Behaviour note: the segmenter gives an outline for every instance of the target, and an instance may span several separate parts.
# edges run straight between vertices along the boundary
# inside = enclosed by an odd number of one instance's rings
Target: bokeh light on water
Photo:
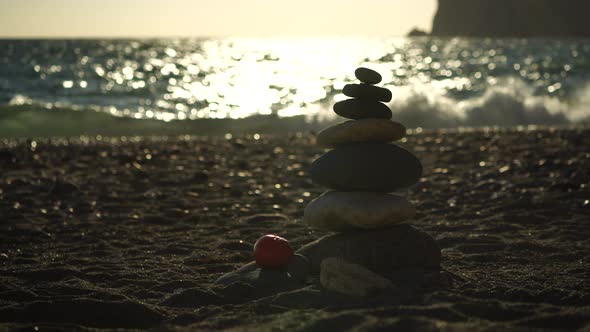
[[[565,99],[589,80],[590,41],[581,40],[516,40],[396,38],[237,39],[128,40],[0,41],[0,99],[14,103],[37,103],[52,107],[68,107],[106,111],[114,115],[165,120],[211,118],[242,118],[254,115],[276,114],[280,117],[303,115],[311,117],[330,117],[329,105],[345,97],[338,92],[346,83],[354,80],[353,71],[358,65],[366,65],[380,72],[384,78],[382,85],[394,91],[394,102],[407,92],[407,87],[429,86],[427,95],[440,96],[459,101],[480,95],[506,77],[519,79],[537,95]]]

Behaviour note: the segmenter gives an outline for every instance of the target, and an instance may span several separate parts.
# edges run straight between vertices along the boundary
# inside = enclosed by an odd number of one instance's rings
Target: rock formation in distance
[[[590,27],[588,19],[590,11],[590,1],[586,0],[438,0],[438,8],[433,21],[432,36],[495,37],[590,37]]]

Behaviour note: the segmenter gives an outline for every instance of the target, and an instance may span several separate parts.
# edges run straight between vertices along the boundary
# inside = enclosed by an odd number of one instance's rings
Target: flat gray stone
[[[296,253],[307,257],[310,261],[312,273],[319,273],[321,263],[325,258],[332,257],[342,258],[347,261],[361,265],[376,273],[391,273],[400,269],[409,268],[440,269],[441,255],[440,249],[433,238],[426,233],[410,225],[402,224],[385,229],[346,232],[326,236],[308,244],[299,249]]]
[[[288,268],[282,270],[264,269],[257,266],[255,262],[251,262],[234,271],[225,274],[216,280],[214,284],[226,286],[236,283],[242,283],[251,286],[257,290],[263,290],[267,295],[273,293],[284,291],[300,287],[305,284],[306,278],[309,273],[311,268],[308,260],[305,256],[299,255],[295,255],[287,267]]]
[[[353,99],[347,99],[342,101],[338,102],[333,105],[333,109],[335,113],[343,117],[356,120],[359,119],[373,118],[382,119],[391,119],[392,115],[391,109],[386,105],[378,101],[373,100]]]
[[[318,135],[316,141],[318,146],[329,148],[334,148],[341,145],[347,145],[357,143],[387,143],[399,140],[405,136],[406,132],[406,128],[400,123],[385,119],[362,119],[360,120],[351,120],[330,126],[321,131]]]
[[[341,258],[333,257],[325,258],[321,263],[320,282],[325,289],[339,293],[355,296],[365,296],[376,291],[381,291],[394,288],[393,283],[388,279],[373,272],[361,265],[352,263]]]
[[[372,100],[378,101],[387,102],[391,101],[392,97],[391,91],[385,88],[375,86],[367,84],[348,84],[343,87],[342,92],[345,95],[354,98]]]
[[[370,229],[381,228],[394,225],[413,217],[415,214],[415,210],[411,203],[405,198],[398,195],[368,192],[349,192],[329,191],[311,201],[305,208],[304,213],[303,221],[312,227],[318,229],[332,231],[341,231],[355,229]]]
[[[382,76],[377,72],[368,68],[362,67],[360,67],[355,70],[355,74],[356,78],[360,80],[361,82],[369,84],[376,84],[381,82],[382,78]]]
[[[394,144],[385,144],[363,143],[338,147],[326,153],[312,163],[310,173],[311,179],[316,183],[340,191],[392,192],[398,189],[410,186],[418,181],[422,173],[422,166],[419,160],[410,152]]]

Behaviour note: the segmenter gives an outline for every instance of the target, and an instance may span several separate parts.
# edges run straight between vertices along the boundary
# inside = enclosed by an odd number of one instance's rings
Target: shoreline
[[[151,119],[137,119],[130,117],[120,117],[98,111],[90,110],[79,111],[70,109],[40,109],[22,105],[14,106],[0,105],[0,139],[33,139],[57,137],[94,136],[108,137],[125,136],[212,136],[257,134],[306,133],[315,133],[333,124],[344,121],[344,119],[317,120],[303,115],[288,117],[279,117],[275,115],[257,115],[240,119],[217,119],[177,120],[167,121]],[[558,124],[554,125],[538,124],[527,124],[511,126],[461,126],[436,128],[408,127],[408,134],[415,132],[434,133],[492,131],[523,131],[540,129],[569,130],[584,129],[590,127],[590,123],[582,122],[578,124]],[[396,116],[391,120],[396,121]]]
[[[157,136],[194,134],[204,136],[215,135],[257,133],[276,134],[286,132],[296,132],[317,130],[330,123],[329,121],[325,122],[308,121],[305,116],[297,116],[285,118],[280,118],[275,115],[262,115],[239,119],[215,119],[177,120],[167,121],[151,119],[137,119],[130,117],[120,117],[102,112],[90,110],[80,111],[65,109],[55,109],[47,110],[31,108],[27,106],[10,106],[0,110],[0,138],[30,138],[59,136],[63,137],[74,136]]]

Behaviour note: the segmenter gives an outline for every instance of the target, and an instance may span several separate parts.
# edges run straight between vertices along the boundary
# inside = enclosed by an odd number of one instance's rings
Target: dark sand
[[[425,289],[401,300],[393,295],[363,300],[343,298],[338,305],[319,309],[317,304],[289,306],[273,297],[255,300],[233,295],[241,289],[215,289],[211,281],[251,260],[252,243],[264,233],[275,233],[288,238],[296,248],[323,235],[299,223],[306,203],[324,191],[307,177],[310,164],[321,152],[311,135],[244,137],[230,139],[187,137],[160,139],[80,139],[0,143],[0,330],[29,329],[38,326],[40,330],[140,329],[153,328],[212,330],[224,329],[329,331],[355,328],[359,330],[525,330],[544,328],[559,330],[590,329],[590,129],[543,129],[457,132],[428,132],[410,135],[404,144],[424,162],[424,178],[406,193],[420,212],[413,223],[435,237],[443,252],[443,267],[464,279],[445,289]]]

